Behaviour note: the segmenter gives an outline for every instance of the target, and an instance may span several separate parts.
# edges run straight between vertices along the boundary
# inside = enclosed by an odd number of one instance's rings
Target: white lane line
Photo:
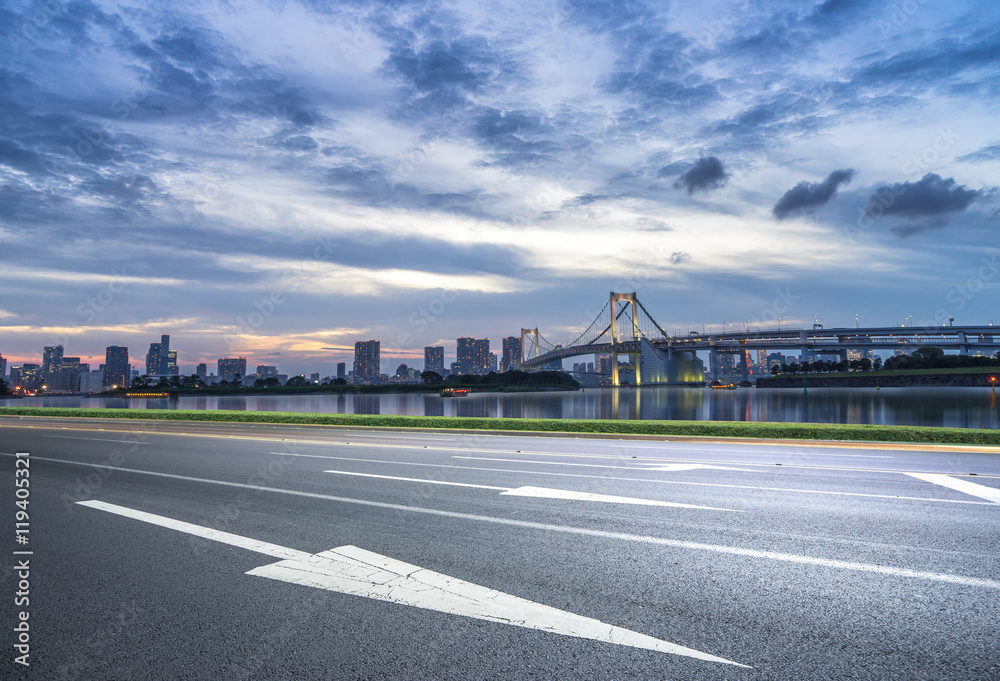
[[[1000,489],[994,488],[960,479],[948,475],[924,473],[907,473],[909,476],[974,496],[985,499],[996,504],[1000,504]]]
[[[530,486],[524,486],[504,491],[501,495],[542,498],[587,501],[609,503],[620,503],[627,504],[674,507],[694,509],[736,512],[746,512],[738,510],[660,501],[583,492]]]
[[[159,477],[316,499],[376,508],[529,529],[573,535],[633,542],[659,546],[773,560],[783,562],[816,566],[968,586],[1000,590],[1000,581],[956,575],[951,573],[938,573],[877,565],[728,546],[685,541],[645,535],[638,535],[491,516],[486,516],[315,493],[170,474],[120,468],[115,470]],[[33,460],[55,460],[32,456]],[[101,467],[93,464],[80,465]],[[60,463],[76,463],[66,461]]]
[[[336,470],[326,470],[325,473],[373,478],[400,481],[454,486],[472,488],[495,490],[508,490],[511,488],[476,484],[446,481],[392,476]]]
[[[132,469],[112,468],[111,470],[193,482],[344,503],[376,508],[503,525],[553,532],[618,540],[760,558],[875,573],[1000,590],[1000,581],[921,571],[771,552],[765,552],[742,548],[682,541],[642,535],[635,535],[528,521],[471,514],[315,493],[185,476]],[[31,457],[36,460],[107,469],[107,466],[41,457]],[[961,502],[993,506],[986,502]]]
[[[566,473],[478,467],[368,459],[322,455],[299,454],[272,452],[273,455],[305,457],[357,462],[455,469],[459,470],[493,472],[539,476],[543,475],[587,479],[622,481],[738,489],[858,497],[942,503],[949,503],[973,505],[992,505],[991,503],[978,501],[893,495],[792,488],[786,488],[686,481]],[[645,471],[636,467],[636,471]],[[628,470],[626,467],[618,470]]]
[[[495,490],[501,490],[501,495],[542,498],[642,505],[733,512],[746,512],[740,510],[662,501],[616,496],[565,490],[526,486],[515,488],[493,486],[427,479],[412,478],[333,470],[327,470],[326,473],[410,482]]]
[[[297,559],[308,558],[311,554],[304,552],[201,526],[97,500],[88,500],[75,502],[80,505],[127,517],[163,527],[260,553],[280,559]]]
[[[357,596],[577,638],[587,639],[743,667],[747,666],[726,659],[495,590],[349,545],[314,554],[299,551],[124,507],[98,501],[78,502],[82,505],[273,556],[281,552],[282,561],[250,570],[246,574]]]
[[[40,435],[40,437],[77,440],[102,441],[109,442],[113,442],[121,444],[134,445],[146,445],[151,443],[130,439],[120,439],[98,438],[77,437],[71,436],[47,435]]]
[[[643,470],[660,470],[649,466],[664,466],[663,470],[684,470],[684,468],[670,468],[674,466],[688,466],[694,468],[713,468],[723,470],[738,470],[746,472],[759,472],[738,468],[729,468],[716,464],[701,464],[688,459],[643,458],[603,457],[601,458],[613,458],[624,463],[636,464],[633,466],[573,463],[535,459],[530,460],[486,457],[453,455],[452,459],[522,463],[536,465],[599,468],[604,468],[622,470],[626,469]],[[888,469],[865,469],[853,467],[825,467],[792,463],[777,462],[783,467],[810,470],[829,470],[859,472],[877,472],[898,473],[898,470]],[[717,462],[760,468],[775,469],[776,462],[761,463],[745,462]],[[674,461],[679,463],[664,463]]]
[[[751,454],[761,456],[774,456],[777,452],[772,453],[760,450],[765,447],[776,446],[790,448],[806,447],[810,446],[785,442],[769,442],[765,444],[758,445],[759,449],[733,449],[726,447],[724,442],[714,441],[699,444],[703,447],[712,446],[712,452],[720,454]],[[615,448],[623,448],[646,452],[660,452],[674,454],[690,453],[695,454],[701,454],[689,443],[673,443],[667,442],[657,445],[643,446],[636,443],[625,444],[616,441]],[[842,453],[828,453],[824,451],[795,451],[794,456],[814,456],[848,458],[885,458],[892,459],[897,457],[890,455],[869,455]],[[819,449],[828,449],[832,447],[820,445]]]
[[[642,470],[654,471],[673,472],[704,469],[721,470],[760,473],[761,471],[732,467],[701,464],[693,464],[677,463],[664,466],[657,465],[652,467],[641,469]]]

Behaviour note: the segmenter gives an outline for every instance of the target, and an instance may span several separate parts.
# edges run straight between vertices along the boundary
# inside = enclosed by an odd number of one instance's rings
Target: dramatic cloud
[[[773,215],[780,220],[791,214],[819,207],[827,203],[841,186],[848,184],[856,172],[851,169],[833,171],[823,182],[817,183],[803,181],[785,193],[772,208]]]
[[[789,283],[802,300],[788,315],[854,318],[858,289],[895,292],[869,299],[868,317],[892,324],[898,305],[915,314],[945,297],[940,282],[962,281],[971,256],[995,245],[996,207],[986,202],[1000,183],[994,104],[1000,100],[1000,4],[969,1],[874,4],[856,0],[767,3],[664,3],[647,0],[510,1],[500,9],[469,2],[376,0],[209,3],[181,0],[151,7],[135,2],[9,0],[0,4],[0,242],[4,257],[0,350],[11,362],[38,361],[41,347],[69,327],[67,354],[100,357],[110,343],[144,348],[161,333],[172,333],[184,374],[231,351],[224,338],[274,296],[283,301],[244,341],[249,360],[280,356],[283,373],[329,373],[334,362],[350,360],[354,339],[380,337],[386,362],[418,364],[422,346],[469,335],[496,339],[536,325],[554,341],[570,339],[610,287],[639,287],[650,310],[678,327],[748,318],[772,301],[776,280]],[[91,322],[78,315],[88,300],[106,299],[110,280],[122,288]],[[963,315],[988,320],[990,295],[970,300]],[[850,167],[873,184],[852,190]],[[859,235],[852,249],[841,247],[844,232]],[[784,219],[816,211],[808,225]],[[814,169],[841,168],[823,180]]]
[[[895,183],[871,195],[868,202],[869,212],[873,214],[878,213],[888,216],[899,216],[907,218],[918,218],[962,211],[983,194],[982,190],[972,190],[957,184],[953,178],[943,178],[933,173],[929,173],[916,182]],[[874,208],[881,205],[881,210]]]
[[[675,188],[685,188],[690,195],[695,191],[716,189],[725,185],[728,175],[724,169],[722,162],[715,156],[701,157],[696,163],[680,176],[674,184]]]

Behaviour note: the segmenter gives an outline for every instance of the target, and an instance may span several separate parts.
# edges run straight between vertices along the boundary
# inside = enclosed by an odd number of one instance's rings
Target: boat
[[[712,389],[719,390],[733,390],[737,389],[737,385],[733,383],[729,383],[725,384],[719,383],[717,384],[713,382],[710,386]]]
[[[469,394],[470,390],[469,388],[444,388],[439,393],[441,397],[461,397],[465,396]]]

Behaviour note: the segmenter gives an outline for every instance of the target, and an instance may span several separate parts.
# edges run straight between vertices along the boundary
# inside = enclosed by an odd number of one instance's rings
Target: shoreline
[[[1000,446],[1000,430],[968,428],[739,421],[692,421],[572,419],[547,419],[329,414],[294,412],[259,412],[212,410],[165,410],[34,407],[0,407],[0,428],[7,421],[27,417],[118,419],[125,421],[169,421],[279,424],[374,428],[385,428],[404,431],[435,430],[528,435],[538,433],[615,437],[620,436],[701,437],[731,439],[795,440],[813,442],[834,441],[979,445]]]
[[[825,376],[821,374],[807,374],[795,376],[762,377],[757,380],[757,388],[796,388],[800,389],[804,386],[812,388],[867,388],[932,387],[978,388],[995,386],[1000,380],[1000,366],[993,372],[967,373],[939,373],[889,374],[867,375],[863,372],[853,376]]]

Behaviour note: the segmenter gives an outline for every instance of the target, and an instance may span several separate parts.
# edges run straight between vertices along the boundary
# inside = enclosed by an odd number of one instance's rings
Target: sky
[[[997,323],[1000,206],[1000,3],[865,0],[669,2],[563,0],[519,2],[211,2],[0,1],[0,352],[11,365],[40,360],[43,346],[64,344],[66,355],[101,364],[107,345],[127,345],[135,367],[161,333],[169,333],[183,374],[230,355],[286,372],[332,374],[338,361],[352,362],[355,340],[381,339],[383,372],[402,362],[420,368],[425,345],[444,345],[450,362],[459,336],[489,337],[498,355],[502,338],[536,326],[550,342],[567,341],[588,325],[613,292],[633,291],[670,333],[727,328],[871,326]]]

